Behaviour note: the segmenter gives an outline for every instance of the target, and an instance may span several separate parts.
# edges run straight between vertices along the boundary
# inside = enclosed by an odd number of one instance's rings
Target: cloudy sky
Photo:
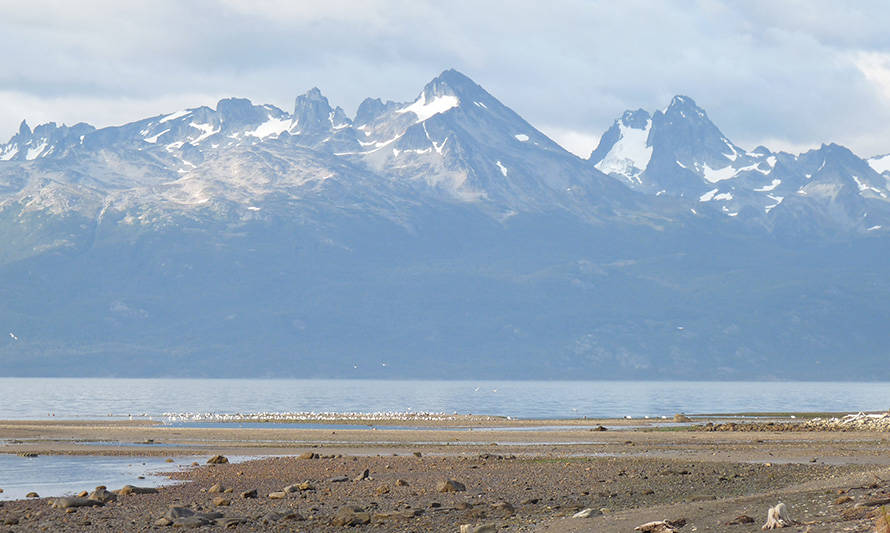
[[[0,47],[0,139],[9,139],[24,117],[32,125],[47,121],[111,125],[201,104],[213,105],[220,97],[242,96],[290,110],[294,97],[315,85],[351,115],[367,95],[400,101],[412,100],[425,83],[447,68],[457,68],[573,152],[587,154],[614,119],[626,108],[662,109],[675,93],[692,96],[729,138],[748,149],[763,143],[771,148],[798,151],[830,140],[844,144],[865,156],[890,152],[890,5],[884,0],[848,2],[829,0],[738,0],[664,1],[528,0],[490,1],[213,0],[130,2],[115,0],[0,0]]]

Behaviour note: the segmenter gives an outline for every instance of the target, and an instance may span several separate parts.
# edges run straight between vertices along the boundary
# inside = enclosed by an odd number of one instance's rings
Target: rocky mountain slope
[[[0,152],[0,327],[10,329],[0,342],[0,366],[4,375],[131,375],[596,378],[878,378],[887,374],[882,362],[890,344],[881,334],[890,288],[877,265],[887,259],[885,228],[889,228],[887,156],[866,160],[833,143],[800,155],[743,149],[729,141],[690,98],[677,96],[664,112],[626,111],[607,132],[587,161],[566,151],[467,77],[450,69],[433,80],[410,103],[366,99],[352,118],[314,89],[296,98],[292,112],[235,98],[110,128],[24,124]]]

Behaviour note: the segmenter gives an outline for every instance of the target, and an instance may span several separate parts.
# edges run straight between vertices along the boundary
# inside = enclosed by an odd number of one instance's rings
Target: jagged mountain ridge
[[[883,190],[862,159],[836,144],[797,156],[756,149],[749,153],[728,141],[689,98],[660,113],[633,112],[601,142],[596,162],[571,155],[461,73],[446,70],[409,103],[366,99],[351,118],[314,89],[296,98],[292,112],[238,98],[100,130],[87,125],[22,127],[0,153],[0,325],[15,336],[0,336],[0,369],[15,375],[146,375],[344,377],[698,378],[757,379],[794,375],[802,379],[886,377],[887,342],[881,325],[890,319],[890,285],[875,267],[889,259],[878,220]],[[805,189],[768,210],[764,195],[797,184]],[[616,153],[639,154],[648,158],[629,180]],[[746,174],[708,181],[731,156]],[[649,130],[633,148],[612,150],[635,129]],[[851,175],[878,191],[861,190]]]
[[[324,188],[326,180],[355,174],[382,178],[365,180],[370,189],[391,187],[395,179],[403,195],[476,203],[501,220],[520,211],[567,210],[592,220],[631,210],[635,218],[676,219],[685,204],[693,215],[716,213],[745,219],[772,229],[796,231],[810,224],[835,231],[877,231],[889,226],[890,155],[866,160],[833,143],[797,156],[760,147],[747,152],[727,139],[690,97],[676,96],[664,111],[626,111],[604,134],[585,165],[461,73],[449,69],[429,83],[414,102],[386,102],[370,98],[361,103],[353,120],[314,88],[296,98],[293,112],[236,98],[221,100],[215,108],[199,107],[98,130],[89,125],[59,126],[49,122],[32,130],[23,122],[18,133],[0,148],[0,162],[68,161],[59,165],[35,165],[40,175],[56,177],[22,186],[17,201],[32,210],[44,207],[55,213],[69,207],[131,210],[124,220],[154,220],[145,211],[193,209],[228,200],[230,209],[250,208],[273,189]],[[601,171],[640,193],[684,199],[663,212],[665,203],[656,209],[604,179]],[[13,167],[18,178],[0,182],[7,207],[28,168]],[[71,185],[88,185],[90,194],[80,198]],[[270,157],[289,164],[267,165]]]
[[[730,217],[740,216],[780,230],[804,230],[808,226],[832,227],[836,230],[865,232],[883,230],[890,222],[890,176],[887,172],[889,157],[864,160],[845,147],[831,143],[798,155],[772,151],[760,145],[750,152],[741,148],[728,139],[710,120],[705,112],[688,96],[676,96],[665,110],[650,115],[646,110],[627,111],[606,131],[588,159],[596,168],[621,180],[632,188],[651,194],[688,198],[699,203],[697,210],[716,210]]]
[[[355,125],[340,107],[333,108],[316,87],[296,99],[293,114],[269,105],[255,105],[244,99],[223,99],[214,108],[200,107],[98,130],[86,125],[68,126],[42,125],[31,132],[27,125],[0,150],[7,175],[12,167],[19,176],[32,172],[53,176],[51,184],[41,182],[38,192],[23,186],[18,201],[33,208],[52,203],[41,199],[49,188],[75,183],[91,187],[88,191],[106,195],[103,209],[126,209],[142,200],[144,209],[201,207],[228,199],[245,207],[270,191],[263,184],[286,181],[291,189],[325,188],[325,181],[353,173],[380,176],[374,187],[387,188],[393,181],[421,196],[483,205],[498,217],[507,217],[521,210],[567,209],[590,218],[603,206],[633,204],[635,197],[560,147],[465,76],[455,71],[446,71],[427,85],[414,102],[398,103],[367,99],[358,109]],[[262,155],[291,163],[276,166],[270,176]],[[16,181],[9,179],[3,184],[7,198],[14,195]],[[79,204],[94,209],[91,203],[59,200],[55,203]],[[89,167],[86,184],[77,173]],[[146,219],[138,212],[127,219]],[[302,169],[301,158],[313,162]]]

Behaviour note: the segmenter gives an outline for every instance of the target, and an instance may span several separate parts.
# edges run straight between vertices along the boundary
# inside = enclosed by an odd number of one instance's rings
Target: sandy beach
[[[873,531],[875,513],[890,494],[890,433],[854,431],[754,431],[742,425],[735,431],[705,431],[703,418],[687,426],[663,426],[656,420],[511,420],[485,417],[420,424],[377,420],[372,428],[353,426],[314,428],[288,427],[177,427],[149,421],[0,421],[0,454],[157,456],[171,459],[171,477],[181,483],[160,488],[156,493],[119,495],[102,506],[61,508],[49,497],[0,502],[0,531],[160,531],[191,525],[207,530],[272,531],[459,531],[461,525],[492,525],[496,531],[621,532],[653,520],[670,520],[681,531],[760,531],[769,507],[785,502],[799,532]],[[214,455],[255,458],[243,462],[211,465],[206,461]],[[776,418],[780,425],[755,429],[783,428],[800,420]],[[584,509],[592,509],[587,518],[571,518]],[[198,457],[199,465],[181,469]],[[443,488],[448,479],[458,483]]]

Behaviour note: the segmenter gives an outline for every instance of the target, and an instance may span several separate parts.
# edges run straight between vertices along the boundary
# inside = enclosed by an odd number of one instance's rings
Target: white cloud
[[[773,151],[782,151],[793,154],[799,154],[811,150],[820,148],[823,141],[805,142],[791,142],[786,139],[769,137],[748,140],[744,139],[737,143],[743,148],[751,150],[758,146],[764,146]]]
[[[595,133],[587,131],[580,131],[551,126],[542,126],[537,128],[568,151],[584,159],[588,158],[598,143],[601,133]]]
[[[858,52],[853,55],[853,62],[869,82],[871,82],[886,100],[890,105],[890,53],[876,52]]]
[[[625,108],[658,109],[679,92],[694,97],[731,139],[773,138],[789,146],[828,140],[853,143],[854,151],[872,151],[884,139],[890,115],[888,68],[890,8],[884,1],[866,0],[850,5],[824,0],[767,1],[687,0],[599,2],[568,0],[555,3],[517,0],[509,5],[469,1],[239,0],[156,1],[139,3],[98,0],[75,2],[36,0],[8,4],[0,21],[0,48],[16,51],[4,56],[0,87],[15,98],[0,103],[0,139],[15,131],[21,119],[66,121],[79,120],[100,124],[127,122],[168,103],[174,108],[212,102],[222,96],[242,96],[289,109],[296,94],[318,85],[333,103],[353,112],[364,97],[411,101],[423,84],[444,69],[453,67],[466,73],[536,126],[542,125],[575,153],[589,152],[598,137]]]

